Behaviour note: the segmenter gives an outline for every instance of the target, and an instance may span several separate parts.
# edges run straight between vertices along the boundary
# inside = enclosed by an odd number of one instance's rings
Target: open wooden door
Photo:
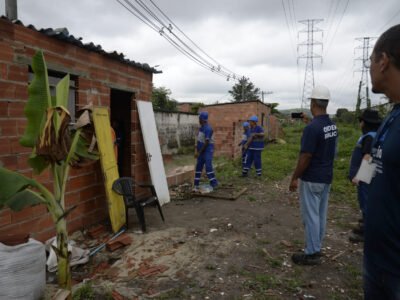
[[[94,107],[92,114],[94,124],[98,147],[100,154],[100,160],[103,174],[110,219],[113,231],[117,233],[126,222],[125,207],[123,197],[119,195],[112,190],[112,185],[115,180],[119,178],[118,169],[116,160],[111,132],[110,120],[107,108],[103,107]]]
[[[151,179],[154,186],[161,205],[170,202],[170,198],[166,176],[158,136],[152,103],[148,101],[142,101],[138,100],[137,104],[139,115],[141,128],[145,146],[147,159],[150,172]]]

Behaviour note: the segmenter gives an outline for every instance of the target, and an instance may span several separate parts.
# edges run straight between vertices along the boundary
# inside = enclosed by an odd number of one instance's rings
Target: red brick
[[[0,161],[4,167],[10,170],[16,171],[18,168],[17,157],[15,156],[2,156],[1,158],[0,156]]]
[[[11,153],[11,147],[10,142],[8,138],[0,138],[0,157],[8,154]]]
[[[18,119],[17,122],[17,132],[19,136],[21,136],[25,133],[25,129],[27,125],[27,119]],[[24,114],[23,115],[24,117]]]
[[[4,61],[8,62],[13,60],[13,50],[11,46],[6,43],[1,42],[0,45],[0,61]]]
[[[16,120],[6,119],[2,119],[4,120],[0,120],[0,136],[16,136],[17,134],[17,122]]]
[[[11,224],[12,219],[11,218],[11,213],[9,212],[8,214],[0,215],[0,227],[3,227],[7,225]]]
[[[132,238],[128,235],[125,233],[123,234],[122,234],[113,240],[108,242],[107,241],[106,248],[110,251],[115,251],[115,250],[120,248],[131,244],[132,242]]]
[[[33,214],[32,207],[27,207],[22,210],[17,212],[11,212],[11,216],[12,220],[13,223],[17,223],[23,221],[29,220],[35,217]]]
[[[7,64],[3,63],[0,63],[0,79],[1,79],[5,80],[7,77]]]
[[[87,232],[88,236],[93,239],[95,239],[106,233],[106,228],[102,225],[100,224],[90,228]]]
[[[20,137],[13,137],[9,139],[10,144],[11,148],[11,153],[13,154],[30,153],[32,152],[32,148],[26,147],[21,146],[19,142]]]
[[[28,82],[28,66],[26,65],[20,66],[22,65],[9,65],[8,68],[8,79],[12,81],[21,81],[25,83]]]
[[[65,200],[66,205],[68,208],[79,203],[80,201],[80,193],[79,191],[77,192],[71,192],[67,193],[65,197],[66,197]]]
[[[26,153],[28,154],[23,154],[17,155],[17,166],[18,170],[22,170],[29,169],[30,167],[28,163],[28,158],[29,160],[30,153]]]
[[[52,229],[48,229],[40,231],[39,231],[33,234],[32,237],[39,241],[44,242],[53,237],[56,235],[56,231],[55,228],[50,228]]]
[[[87,174],[71,178],[67,181],[67,188],[70,192],[71,191],[84,188],[92,185],[96,182],[96,177],[92,175],[94,174],[88,173],[90,174]]]
[[[73,232],[77,230],[82,229],[84,225],[83,224],[83,220],[80,216],[80,218],[75,219],[71,221],[68,220],[67,225],[68,232],[72,233]]]
[[[6,101],[1,101],[0,99],[0,117],[7,117],[8,115],[8,102]]]
[[[12,117],[25,117],[24,110],[26,103],[24,102],[11,102],[8,104],[9,112],[9,116]]]
[[[34,216],[40,216],[45,214],[49,211],[47,211],[47,207],[43,204],[38,204],[40,205],[36,205],[32,207],[32,212]]]
[[[44,215],[39,219],[38,226],[40,228],[46,229],[51,228],[55,226],[55,224],[50,214],[46,214],[48,215]]]

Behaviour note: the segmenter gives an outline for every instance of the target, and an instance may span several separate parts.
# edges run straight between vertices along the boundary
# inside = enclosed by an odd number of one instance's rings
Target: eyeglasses
[[[369,69],[371,66],[371,59],[367,59],[363,61],[363,64],[365,68]]]

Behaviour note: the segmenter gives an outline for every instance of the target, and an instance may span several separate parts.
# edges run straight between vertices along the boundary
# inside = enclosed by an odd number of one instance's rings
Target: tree
[[[204,103],[198,102],[200,103],[194,103],[190,106],[192,107],[190,108],[192,113],[196,113],[197,115],[199,108],[200,110],[200,108],[205,106]]]
[[[177,109],[177,101],[173,99],[170,98],[171,92],[170,90],[164,87],[158,87],[158,88],[153,86],[151,99],[153,104],[153,108],[156,109],[166,111],[176,111]]]
[[[356,118],[355,112],[351,112],[347,110],[349,109],[343,108],[338,108],[336,114],[336,120],[340,122],[348,123],[350,124],[355,122]]]
[[[270,104],[271,110],[271,114],[279,114],[279,109],[278,111],[277,106],[280,104],[278,103],[272,103]]]
[[[57,247],[54,247],[58,260],[58,283],[62,288],[71,290],[71,280],[68,249],[68,236],[66,218],[74,207],[66,210],[65,203],[65,191],[70,167],[81,163],[83,159],[98,160],[98,154],[87,151],[92,137],[86,134],[93,131],[89,122],[89,112],[85,110],[74,129],[70,127],[70,115],[68,111],[69,75],[65,76],[56,86],[55,96],[51,96],[49,85],[47,69],[42,51],[37,51],[32,60],[32,68],[34,72],[34,77],[28,88],[29,98],[24,110],[27,118],[27,124],[24,134],[20,140],[22,146],[32,148],[32,153],[29,158],[28,162],[34,173],[40,174],[48,168],[53,177],[53,190],[51,191],[39,182],[16,172],[8,170],[0,166],[0,207],[5,206],[17,211],[27,206],[42,204],[46,206],[56,226],[57,238]]]
[[[235,84],[229,92],[233,98],[232,102],[239,102],[256,100],[260,100],[259,96],[260,90],[260,89],[255,87],[253,83],[249,81],[249,79],[243,76],[243,77],[239,79],[238,83]]]

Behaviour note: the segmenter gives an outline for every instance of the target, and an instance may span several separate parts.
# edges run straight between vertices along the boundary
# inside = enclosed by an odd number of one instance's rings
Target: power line
[[[294,57],[296,60],[296,54],[293,41],[292,40],[292,36],[288,20],[286,11],[284,3],[284,0],[282,0],[282,5],[285,17],[285,19],[289,35],[291,45]]]
[[[222,77],[235,80],[241,77],[220,64],[203,50],[180,29],[157,5],[154,1],[150,0],[151,4],[157,9],[158,13],[141,0],[135,0],[136,4],[133,3],[129,0],[124,0],[125,4],[120,0],[115,0],[132,14],[145,24],[158,33],[170,43],[170,44],[187,57],[202,67]],[[184,37],[180,37],[174,30],[175,27]],[[191,43],[190,45],[183,39],[185,38]],[[192,45],[198,50],[197,52],[191,45]],[[199,50],[202,54],[198,52]]]
[[[345,5],[344,9],[340,18],[337,26],[333,36],[331,40],[329,45],[328,46],[326,51],[325,54],[327,54],[335,38],[337,32],[341,24],[343,18],[345,14],[349,4],[349,0],[347,0],[346,4]]]
[[[209,55],[201,48],[189,37],[167,16],[157,5],[153,0],[150,0],[150,1],[153,5],[169,22],[171,24],[187,39],[200,51],[215,63],[220,67],[226,70],[230,73],[234,74],[238,78],[241,76],[237,74],[224,66]]]

